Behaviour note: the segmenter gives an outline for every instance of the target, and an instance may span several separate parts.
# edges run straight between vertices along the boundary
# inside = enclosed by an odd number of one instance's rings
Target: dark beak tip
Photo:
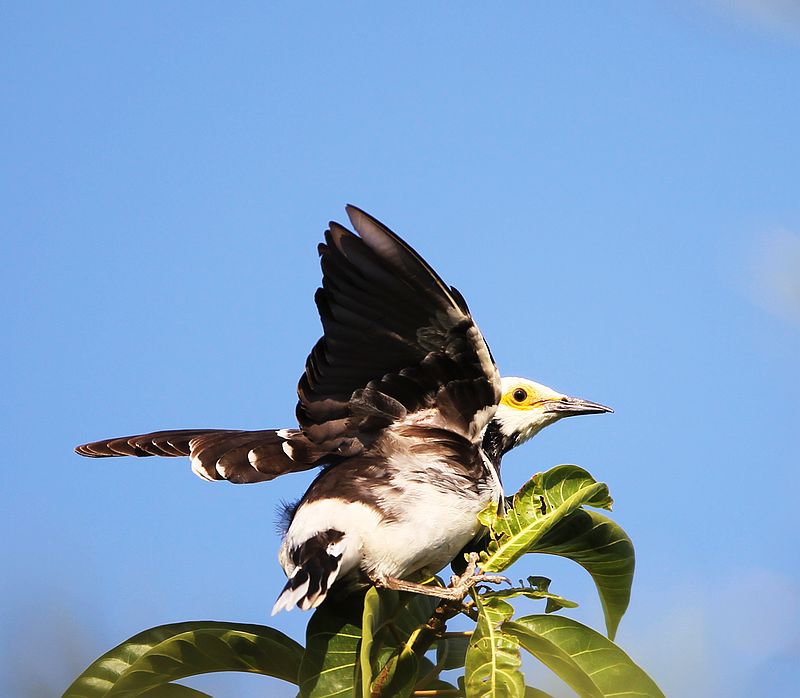
[[[614,413],[614,409],[608,406],[599,404],[596,404],[596,408],[599,414],[600,413]]]
[[[614,413],[614,409],[610,407],[604,405],[600,405],[598,404],[595,409],[596,409],[597,413]]]
[[[611,413],[615,413],[611,407],[579,398],[571,398],[567,401],[556,405],[556,411],[561,411],[577,415]]]

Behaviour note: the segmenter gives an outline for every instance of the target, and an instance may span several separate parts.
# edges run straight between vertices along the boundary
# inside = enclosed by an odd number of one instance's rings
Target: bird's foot
[[[479,555],[476,551],[469,553],[467,566],[463,574],[459,576],[452,576],[449,589],[454,590],[459,590],[461,596],[455,597],[462,600],[471,588],[480,582],[493,583],[497,584],[502,583],[510,583],[509,579],[501,575],[481,573],[476,574],[477,566]]]
[[[507,577],[482,573],[476,574],[478,554],[474,552],[469,554],[469,560],[465,572],[460,576],[453,576],[449,587],[440,587],[416,583],[390,577],[374,578],[373,583],[378,587],[421,594],[454,601],[462,601],[473,586],[479,582],[496,583],[510,582]]]

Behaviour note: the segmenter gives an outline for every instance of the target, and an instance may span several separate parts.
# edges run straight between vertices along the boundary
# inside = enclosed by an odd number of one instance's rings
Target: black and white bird
[[[319,466],[324,467],[298,503],[287,511],[288,525],[278,557],[288,580],[272,611],[317,608],[332,587],[346,589],[370,583],[407,589],[426,575],[439,571],[483,532],[476,516],[491,502],[502,502],[501,456],[562,417],[612,411],[606,406],[565,395],[525,378],[500,377],[490,351],[461,294],[449,285],[406,243],[376,219],[350,205],[346,211],[358,235],[332,221],[319,248],[324,281],[314,296],[325,332],[310,353],[298,387],[297,428],[253,431],[198,429],[165,431],[98,441],[75,448],[83,456],[190,456],[193,472],[206,479],[248,484]]]

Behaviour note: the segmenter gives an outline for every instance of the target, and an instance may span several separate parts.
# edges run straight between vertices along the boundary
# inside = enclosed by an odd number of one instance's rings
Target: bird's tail
[[[208,480],[228,480],[235,483],[250,483],[270,480],[285,473],[303,471],[324,463],[328,454],[319,452],[299,429],[288,429],[249,431],[209,429],[162,431],[98,441],[76,447],[76,453],[89,457],[135,456],[190,456],[192,469],[198,476]]]
[[[284,587],[273,606],[272,616],[282,610],[290,610],[296,606],[303,610],[315,608],[325,600],[332,585],[342,571],[342,559],[347,542],[343,533],[335,530],[328,530],[314,535],[300,545],[287,552],[294,566]]]

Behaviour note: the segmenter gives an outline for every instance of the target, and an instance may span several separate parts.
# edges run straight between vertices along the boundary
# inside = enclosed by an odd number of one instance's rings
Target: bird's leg
[[[461,601],[475,584],[481,582],[495,583],[508,582],[508,578],[498,575],[476,574],[478,554],[474,552],[469,554],[469,560],[465,572],[460,576],[453,576],[449,587],[439,587],[411,582],[391,577],[384,577],[373,579],[373,583],[378,587],[421,594],[454,601]]]
[[[459,600],[460,598],[453,593],[453,589],[411,582],[391,577],[380,577],[372,580],[376,587],[421,594],[451,600]]]

